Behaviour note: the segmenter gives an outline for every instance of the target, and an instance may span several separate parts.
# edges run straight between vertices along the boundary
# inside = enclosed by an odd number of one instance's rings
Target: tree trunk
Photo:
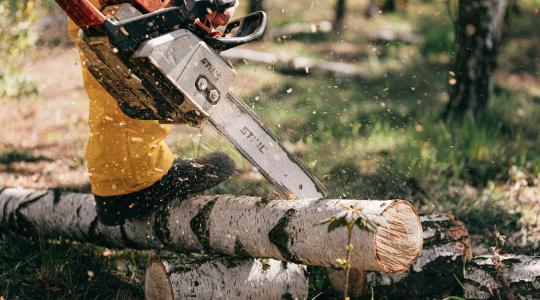
[[[180,257],[168,259],[154,258],[149,261],[145,276],[144,287],[146,299],[187,299],[192,298],[203,299],[306,299],[308,295],[308,284],[305,267],[297,264],[283,262],[271,259],[254,259],[250,258],[244,259],[225,257],[193,256],[189,257]]]
[[[468,264],[464,284],[464,296],[468,299],[540,299],[540,257],[505,255],[500,256],[482,255],[474,258],[472,262]]]
[[[344,28],[344,24],[346,13],[346,0],[337,0],[335,10],[334,28],[340,33]]]
[[[263,0],[249,0],[249,5],[248,10],[251,14],[251,12],[262,11],[266,11]]]
[[[421,217],[424,239],[424,245],[419,257],[410,269],[400,274],[389,274],[377,272],[363,272],[355,269],[350,275],[351,295],[370,299],[371,295],[376,299],[415,299],[435,296],[442,299],[446,296],[460,294],[462,289],[456,279],[463,280],[463,260],[469,261],[472,257],[471,244],[468,233],[462,222],[456,220],[453,216],[434,214]],[[333,270],[328,270],[329,279],[334,289],[343,294],[344,278],[343,271]]]
[[[385,0],[383,3],[381,10],[385,13],[390,12],[395,12],[396,10],[396,0]]]
[[[341,228],[328,233],[327,225],[313,225],[318,222],[342,212],[350,207],[360,209],[366,214],[377,215],[389,224],[374,233],[355,228],[351,243],[354,249],[351,256],[351,266],[355,268],[388,272],[400,272],[408,269],[420,252],[422,245],[422,231],[419,218],[411,204],[401,200],[376,201],[360,200],[269,200],[255,197],[223,195],[193,197],[183,201],[173,201],[168,208],[145,219],[128,222],[122,226],[105,227],[97,221],[92,194],[84,194],[15,189],[5,189],[0,194],[0,226],[22,234],[40,233],[45,236],[61,236],[71,239],[90,242],[110,247],[124,247],[146,249],[164,248],[180,252],[204,251],[234,256],[271,258],[310,265],[332,266],[337,258],[344,258],[347,241],[346,228]]]
[[[367,7],[365,13],[366,18],[370,19],[371,18],[378,14],[379,10],[377,2],[377,0],[369,0],[368,6]]]
[[[500,44],[502,27],[507,6],[507,0],[459,0],[458,18],[455,22],[455,51],[453,64],[450,74],[450,98],[443,116],[453,118],[460,118],[469,113],[477,115],[483,112],[487,109],[491,96],[493,83],[492,76],[496,66],[496,59]]]

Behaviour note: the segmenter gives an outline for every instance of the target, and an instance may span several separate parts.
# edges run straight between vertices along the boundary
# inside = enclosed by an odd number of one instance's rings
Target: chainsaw
[[[323,187],[302,165],[296,157],[285,149],[249,108],[229,90],[237,74],[232,65],[220,56],[220,52],[261,38],[265,32],[267,18],[265,12],[259,11],[229,22],[221,32],[215,29],[208,17],[213,12],[223,12],[237,5],[237,0],[164,0],[104,1],[105,5],[99,9],[88,0],[55,0],[79,27],[78,44],[85,57],[84,63],[99,82],[117,101],[120,108],[126,115],[134,119],[157,120],[162,123],[186,123],[196,126],[207,120],[234,145],[237,150],[268,180],[289,199],[324,198],[325,194]]]

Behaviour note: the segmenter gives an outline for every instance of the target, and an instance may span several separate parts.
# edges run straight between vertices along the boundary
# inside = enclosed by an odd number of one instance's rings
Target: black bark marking
[[[61,198],[61,190],[59,189],[53,189],[53,205],[55,205],[59,203]]]
[[[227,260],[235,261],[235,258],[224,257],[219,255],[199,254],[181,254],[177,256],[176,255],[172,256],[166,255],[154,258],[155,261],[162,263],[167,260],[169,268],[167,272],[169,276],[174,273],[183,273],[195,270],[199,268],[204,264],[208,263],[212,263],[218,260],[224,264],[225,266],[229,267]],[[233,263],[232,267],[238,264],[237,263]]]
[[[281,299],[286,300],[291,300],[295,299],[290,292],[287,292],[283,294],[281,298]]]
[[[210,201],[206,204],[204,206],[195,217],[190,220],[190,227],[197,237],[202,246],[204,250],[208,252],[212,252],[210,245],[209,219],[212,209],[216,202],[216,199]]]
[[[7,189],[5,188],[0,188],[0,195]]]
[[[25,208],[38,201],[49,193],[45,191],[39,194],[33,198],[34,193],[31,193],[25,197],[25,200],[21,201],[14,211],[8,223],[11,225],[11,229],[24,236],[29,236],[37,234],[37,229],[33,228],[33,226],[31,222],[27,220],[25,216],[20,211]]]
[[[86,234],[89,238],[89,242],[90,241],[94,244],[100,245],[106,247],[110,246],[110,243],[108,243],[107,239],[100,234],[99,227],[99,220],[97,216],[96,215],[90,224],[88,231]]]
[[[8,214],[8,207],[9,203],[13,198],[12,194],[11,196],[10,194],[7,199],[7,200],[4,201],[4,204],[2,218],[0,221],[0,224],[2,224],[2,227],[7,227],[7,224],[6,224],[9,217]]]
[[[169,207],[166,206],[156,212],[153,228],[154,234],[159,241],[165,246],[169,248],[174,248],[171,239],[170,235],[170,231],[168,227],[169,211]]]
[[[36,193],[33,193],[33,192],[27,195],[24,200],[21,201],[17,208],[14,209],[18,212],[19,210],[27,207],[33,203],[37,202],[38,201],[42,198],[48,194],[48,191],[43,191],[40,195],[38,192],[38,195],[34,197],[31,197]]]
[[[286,212],[268,234],[268,237],[272,244],[273,244],[277,247],[283,258],[290,262],[301,263],[295,254],[291,252],[288,246],[289,241],[290,237],[286,230],[291,217],[296,214],[296,210],[292,208],[286,211]]]
[[[240,257],[250,257],[249,253],[239,239],[237,238],[235,241],[234,249],[235,255],[239,256]]]
[[[256,202],[256,207],[259,208],[263,208],[269,204],[273,199],[272,197],[266,196],[262,196],[259,201]]]
[[[220,262],[229,269],[230,269],[234,268],[247,261],[243,259],[235,257],[228,257],[220,256],[219,258],[219,262]],[[250,259],[250,261],[253,261],[253,259]]]
[[[135,249],[139,249],[143,248],[138,244],[129,239],[125,230],[124,224],[120,226],[121,239],[125,247]]]

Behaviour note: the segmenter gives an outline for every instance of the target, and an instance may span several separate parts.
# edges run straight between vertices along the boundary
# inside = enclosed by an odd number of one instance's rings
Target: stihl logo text
[[[265,149],[265,146],[260,139],[256,137],[254,133],[249,129],[247,127],[243,127],[240,131],[248,140],[250,142],[256,144],[256,148],[262,153],[264,154],[263,150]]]
[[[216,79],[220,79],[221,77],[221,73],[205,58],[204,58],[200,61],[204,66]]]

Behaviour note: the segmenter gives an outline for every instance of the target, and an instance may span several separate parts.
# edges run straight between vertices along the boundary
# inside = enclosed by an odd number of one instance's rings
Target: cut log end
[[[173,294],[172,285],[169,279],[166,268],[162,261],[159,259],[151,259],[148,264],[145,275],[145,286],[144,290],[146,299],[170,300],[174,299]]]
[[[381,215],[387,222],[387,226],[379,228],[375,236],[376,254],[378,260],[383,268],[383,272],[394,273],[398,273],[407,270],[412,264],[421,251],[423,242],[423,232],[420,220],[413,206],[405,201],[399,200],[394,202],[383,211]]]

